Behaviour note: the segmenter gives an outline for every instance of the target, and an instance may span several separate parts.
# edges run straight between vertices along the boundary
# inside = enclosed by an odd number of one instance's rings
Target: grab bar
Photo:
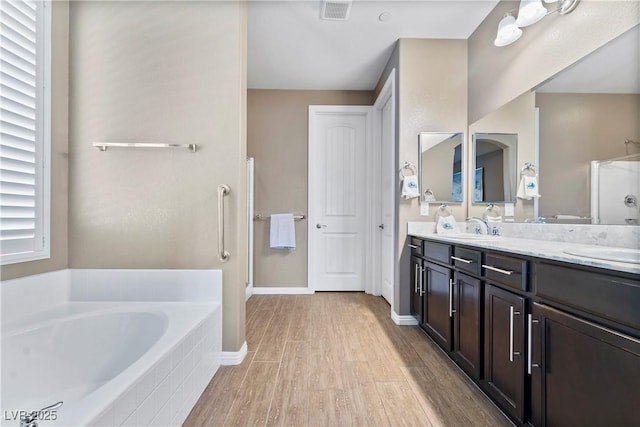
[[[195,153],[198,148],[196,144],[184,144],[162,143],[138,143],[116,142],[94,142],[92,145],[97,148],[101,151],[105,151],[109,148],[171,148],[183,148]]]
[[[224,197],[230,193],[230,188],[227,184],[222,184],[217,187],[218,203],[218,257],[221,262],[225,262],[229,260],[230,256],[229,252],[224,249]]]

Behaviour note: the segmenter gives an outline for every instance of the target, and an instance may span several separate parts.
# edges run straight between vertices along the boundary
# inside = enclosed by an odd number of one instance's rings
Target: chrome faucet
[[[486,220],[483,219],[478,217],[467,217],[466,219],[466,223],[468,223],[475,222],[476,224],[474,228],[473,229],[475,234],[481,235],[482,234],[489,234],[488,230],[490,228]]]

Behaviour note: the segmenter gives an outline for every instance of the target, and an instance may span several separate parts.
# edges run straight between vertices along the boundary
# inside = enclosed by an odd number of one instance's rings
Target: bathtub
[[[138,287],[153,289],[153,280],[146,279],[144,284],[127,286],[129,295],[118,292],[116,296],[108,297],[104,288],[97,292],[88,292],[71,284],[66,295],[75,296],[12,320],[3,314],[1,343],[2,387],[1,404],[2,426],[18,426],[20,411],[34,411],[62,400],[63,405],[54,412],[39,413],[38,425],[45,426],[181,425],[191,409],[219,366],[221,343],[221,301],[192,301],[184,287],[180,290],[184,297],[166,301],[167,292],[156,292],[153,299]],[[7,293],[3,292],[3,309],[7,306]],[[118,283],[127,283],[124,273]]]

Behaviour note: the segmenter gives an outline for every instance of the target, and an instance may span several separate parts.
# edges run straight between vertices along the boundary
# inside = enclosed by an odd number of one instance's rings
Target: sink
[[[562,252],[572,255],[611,261],[640,264],[640,249],[620,248],[610,248],[590,247],[585,248],[566,249]]]
[[[454,234],[440,234],[440,236],[457,240],[474,241],[481,241],[486,242],[493,241],[497,241],[501,239],[501,236],[493,236],[481,234],[461,233]]]

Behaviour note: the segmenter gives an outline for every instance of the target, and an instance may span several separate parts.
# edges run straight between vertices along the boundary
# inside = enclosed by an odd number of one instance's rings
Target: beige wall
[[[72,2],[70,19],[70,118],[70,267],[75,268],[124,268],[223,269],[223,350],[237,351],[244,341],[244,309],[246,214],[246,138],[244,129],[246,86],[246,9],[241,2]],[[90,145],[95,141],[196,143],[200,148],[197,153],[179,150],[110,149],[103,153]],[[231,193],[226,202],[226,244],[232,258],[224,265],[217,260],[217,211],[216,186],[223,183],[230,185]]]
[[[554,13],[532,26],[525,28],[522,37],[514,44],[500,48],[493,45],[498,24],[503,15],[510,10],[517,10],[519,1],[501,1],[475,31],[469,39],[469,122],[473,122],[539,84],[624,32],[640,22],[640,1],[608,1],[582,0],[574,12],[564,16]],[[546,4],[552,11],[556,4]]]
[[[255,213],[267,214],[288,212],[308,214],[307,206],[308,142],[308,105],[372,105],[374,100],[372,91],[312,91],[290,90],[248,90],[248,155],[255,158],[255,195],[254,199]],[[307,286],[307,258],[308,254],[307,221],[296,222],[296,249],[292,251],[273,250],[269,248],[269,221],[254,221],[254,287],[272,287]]]
[[[397,151],[396,158],[398,170],[405,161],[418,165],[418,132],[464,132],[466,141],[467,117],[467,40],[400,39],[378,83],[376,93],[380,90],[393,68],[396,68],[397,98]],[[409,200],[399,199],[399,181],[395,197],[396,202],[397,252],[396,258],[398,262],[394,300],[394,311],[399,314],[406,314],[410,313],[409,300],[409,269],[403,267],[409,265],[410,254],[406,246],[408,221],[421,221],[427,219],[419,215],[419,202],[417,198]],[[465,206],[455,205],[454,210],[457,217],[465,217]]]
[[[1,272],[2,280],[6,280],[19,277],[67,268],[68,264],[68,137],[68,90],[69,82],[68,78],[69,60],[69,3],[65,1],[51,2],[52,8],[52,58],[51,117],[52,123],[51,132],[51,232],[50,259],[26,262],[2,266]]]
[[[540,191],[543,196],[540,200],[540,216],[547,217],[559,214],[567,214],[583,216],[590,216],[590,160],[605,160],[626,155],[624,140],[628,139],[640,141],[640,94],[577,94],[537,93],[535,101],[540,110]],[[639,153],[638,148],[630,145],[629,153]]]
[[[501,107],[469,126],[469,147],[471,147],[473,133],[514,133],[518,135],[517,161],[517,176],[519,181],[521,167],[527,162],[535,163],[535,93],[527,92]],[[473,186],[474,175],[471,171],[473,168],[472,149],[468,149],[467,187],[465,199],[468,203],[468,215],[473,216],[483,217],[487,203],[473,204],[471,190]],[[533,201],[529,201],[517,199],[514,210],[516,222],[522,222],[526,218],[533,217]],[[496,203],[500,208],[504,217],[504,203]]]

